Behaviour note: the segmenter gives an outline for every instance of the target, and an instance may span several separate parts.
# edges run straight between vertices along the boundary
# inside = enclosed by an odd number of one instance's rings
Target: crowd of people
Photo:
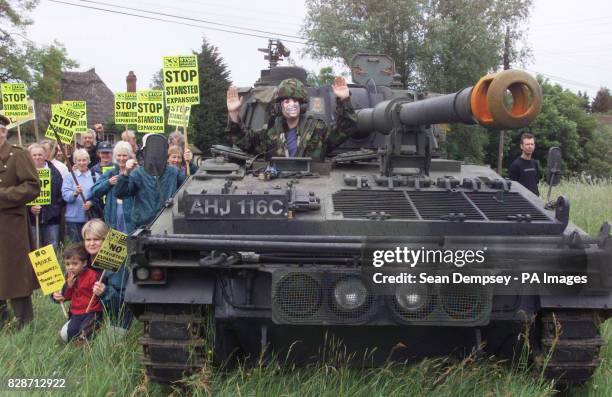
[[[63,153],[56,141],[48,140],[30,144],[26,149],[6,143],[6,135],[1,135],[0,146],[8,155],[0,159],[0,166],[15,171],[15,178],[9,182],[14,190],[14,203],[2,197],[2,205],[16,213],[26,207],[28,223],[27,237],[23,244],[31,243],[31,247],[53,246],[58,255],[62,251],[66,273],[66,282],[62,290],[54,293],[51,298],[58,303],[71,301],[68,320],[61,329],[60,336],[63,341],[83,341],[90,337],[106,315],[113,330],[120,334],[125,333],[132,321],[132,315],[123,302],[128,273],[125,263],[115,272],[101,272],[95,268],[93,262],[109,230],[113,229],[127,234],[151,221],[164,202],[174,194],[186,178],[186,173],[196,171],[192,153],[185,145],[183,135],[177,131],[168,137],[167,163],[161,176],[149,175],[145,166],[147,135],[143,136],[142,146],[138,145],[136,134],[130,130],[123,131],[122,140],[114,144],[101,140],[104,130],[102,124],[96,124],[93,129],[82,134],[76,145],[65,145]],[[11,278],[24,287],[18,291],[11,285],[0,285],[0,328],[8,319],[8,300],[20,327],[32,321],[33,315],[30,294],[37,287],[33,272],[24,267],[25,271]],[[39,194],[38,180],[36,169],[49,169],[51,191],[50,204],[24,206]],[[21,165],[13,164],[11,158],[16,152]],[[0,132],[6,134],[5,126],[0,123]],[[4,196],[4,189],[0,186],[0,196]],[[22,229],[15,224],[14,233]],[[23,247],[26,254],[31,249]],[[32,161],[28,163],[27,152]]]

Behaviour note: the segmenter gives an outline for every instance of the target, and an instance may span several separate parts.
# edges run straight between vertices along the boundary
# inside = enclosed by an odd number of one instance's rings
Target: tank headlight
[[[143,281],[147,280],[149,278],[150,272],[148,268],[146,267],[137,267],[135,270],[135,275],[138,280]]]
[[[401,308],[410,311],[416,311],[422,308],[426,304],[428,297],[427,288],[421,285],[413,285],[407,284],[399,286],[396,290],[395,295],[396,301]]]
[[[359,308],[365,304],[368,296],[368,290],[361,280],[354,278],[347,278],[337,282],[333,291],[335,301],[339,308],[345,310],[354,310]]]

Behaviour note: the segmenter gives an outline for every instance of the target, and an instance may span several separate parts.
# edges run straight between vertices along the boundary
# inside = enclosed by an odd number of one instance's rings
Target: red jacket
[[[63,293],[64,298],[71,301],[70,314],[85,314],[88,305],[93,294],[93,287],[95,282],[98,281],[99,277],[98,273],[90,267],[86,267],[82,273],[77,276],[74,285],[71,287],[66,287]],[[99,298],[95,297],[89,311],[92,312],[101,312],[103,308]]]

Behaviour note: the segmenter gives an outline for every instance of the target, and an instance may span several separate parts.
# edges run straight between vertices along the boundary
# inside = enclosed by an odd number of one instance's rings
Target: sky
[[[199,49],[203,37],[218,48],[231,74],[231,79],[237,86],[251,86],[267,64],[258,48],[266,47],[269,33],[299,36],[299,30],[306,12],[303,0],[278,1],[274,0],[241,1],[235,0],[176,0],[172,2],[157,0],[57,0],[40,0],[40,5],[30,14],[34,24],[27,29],[27,38],[39,44],[49,44],[57,40],[65,45],[70,57],[78,61],[80,66],[77,70],[84,71],[93,67],[110,89],[116,92],[125,91],[125,78],[131,69],[137,74],[139,90],[148,88],[154,73],[161,68],[161,56],[187,54]],[[535,0],[528,24],[527,44],[532,48],[533,58],[525,67],[530,72],[543,74],[551,80],[573,91],[587,91],[592,98],[601,86],[612,88],[612,3],[608,0]],[[303,54],[304,45],[287,42],[298,38],[274,36],[286,39],[285,44],[292,50],[292,60],[311,71],[334,64],[328,61],[315,61]],[[170,23],[75,6],[84,6],[177,21],[182,24]],[[152,14],[141,11],[115,8],[111,5],[175,15],[193,19],[187,20]],[[255,37],[214,30],[210,28],[237,31],[263,37]],[[239,30],[235,27],[255,29],[263,32]],[[204,24],[204,20],[215,24]]]

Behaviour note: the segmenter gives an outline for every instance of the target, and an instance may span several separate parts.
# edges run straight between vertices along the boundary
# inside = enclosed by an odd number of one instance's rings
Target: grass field
[[[87,347],[65,346],[58,341],[57,332],[64,320],[60,308],[38,292],[34,296],[35,322],[17,333],[10,325],[0,333],[0,378],[5,382],[7,377],[23,377],[66,378],[68,390],[56,394],[91,396],[159,396],[172,395],[306,396],[311,395],[340,396],[547,396],[556,393],[551,384],[541,380],[519,365],[514,368],[493,358],[481,357],[477,359],[469,357],[460,362],[443,359],[426,360],[412,365],[390,364],[383,368],[369,369],[348,368],[337,364],[342,361],[342,354],[332,354],[333,360],[309,367],[295,369],[273,363],[241,368],[225,374],[216,373],[212,367],[186,380],[187,388],[179,390],[148,383],[140,364],[140,349],[137,341],[143,326],[137,322],[125,338],[118,339],[103,330]],[[612,181],[591,185],[574,181],[565,183],[553,189],[553,197],[562,194],[570,199],[572,220],[591,234],[596,234],[604,219],[612,220]],[[569,391],[570,396],[612,396],[612,321],[608,321],[602,329],[606,344],[602,351],[602,364],[591,381],[581,388]],[[0,388],[0,396],[35,395],[47,395],[49,392],[13,391],[9,393],[3,384]],[[547,191],[542,187],[543,197]]]

